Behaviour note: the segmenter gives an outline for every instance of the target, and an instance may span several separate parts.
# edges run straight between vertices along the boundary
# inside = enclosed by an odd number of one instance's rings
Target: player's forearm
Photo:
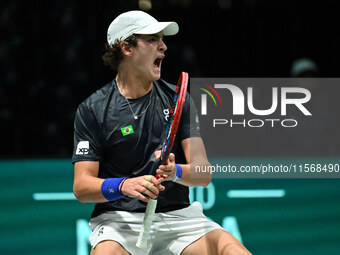
[[[79,201],[83,203],[97,203],[106,202],[109,200],[106,200],[101,191],[101,187],[104,180],[96,177],[90,176],[84,176],[84,177],[74,181],[73,190],[74,194]]]
[[[181,165],[182,169],[182,178],[177,182],[179,183],[186,186],[206,186],[210,183],[212,176],[209,172],[199,172],[195,171],[195,167],[197,166],[204,167],[210,166],[210,163],[206,161],[207,162],[202,162],[198,165],[197,162],[195,165],[194,163]]]
[[[182,141],[182,145],[185,156],[188,164],[181,165],[182,167],[182,179],[178,182],[187,186],[207,186],[210,182],[212,177],[209,171],[197,171],[197,168],[203,169],[207,169],[210,165],[209,161],[208,161],[204,145],[202,139],[199,137],[194,137],[192,138],[188,138]]]

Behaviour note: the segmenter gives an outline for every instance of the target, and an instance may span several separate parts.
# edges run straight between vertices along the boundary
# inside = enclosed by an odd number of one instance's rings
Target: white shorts
[[[202,205],[198,202],[195,202],[186,208],[165,213],[156,213],[150,232],[147,251],[136,247],[136,244],[144,217],[144,213],[140,213],[121,211],[108,212],[98,216],[90,220],[89,225],[93,232],[90,237],[91,245],[94,249],[99,242],[106,240],[113,240],[119,242],[131,255],[143,255],[147,254],[152,255],[157,254],[168,255],[179,254],[190,244],[209,232],[216,229],[223,229],[218,224],[206,218],[203,213]]]

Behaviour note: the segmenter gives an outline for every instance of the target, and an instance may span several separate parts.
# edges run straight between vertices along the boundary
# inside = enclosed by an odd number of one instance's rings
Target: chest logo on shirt
[[[165,116],[164,116],[166,121],[168,121],[169,117],[169,111],[170,113],[169,109],[164,109],[163,112]]]
[[[123,136],[129,135],[134,133],[134,131],[132,125],[131,125],[121,128],[121,131]]]

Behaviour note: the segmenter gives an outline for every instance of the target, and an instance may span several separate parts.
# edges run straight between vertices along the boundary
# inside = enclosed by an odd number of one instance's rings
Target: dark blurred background
[[[0,132],[1,136],[0,157],[5,158],[49,157],[71,157],[73,144],[73,122],[75,110],[80,103],[93,92],[112,80],[115,74],[102,65],[101,57],[103,53],[107,27],[116,16],[125,11],[150,7],[149,1],[126,0],[112,1],[24,1],[11,0],[0,2],[0,23],[1,31],[0,54]],[[177,21],[180,27],[180,34],[165,39],[168,49],[162,71],[163,78],[175,84],[181,71],[185,70],[193,77],[291,77],[292,62],[300,58],[309,58],[317,65],[318,77],[339,77],[339,27],[340,23],[336,1],[270,0],[152,0],[152,7],[148,12],[160,21]]]

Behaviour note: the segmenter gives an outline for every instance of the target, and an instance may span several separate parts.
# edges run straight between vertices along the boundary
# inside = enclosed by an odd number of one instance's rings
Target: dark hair
[[[108,66],[115,71],[118,71],[118,67],[121,62],[123,58],[123,54],[120,47],[120,41],[117,39],[113,45],[109,45],[107,42],[105,45],[105,49],[106,51],[102,57],[105,66]],[[124,41],[128,43],[130,46],[135,47],[137,46],[137,40],[139,36],[134,34],[125,39]]]

